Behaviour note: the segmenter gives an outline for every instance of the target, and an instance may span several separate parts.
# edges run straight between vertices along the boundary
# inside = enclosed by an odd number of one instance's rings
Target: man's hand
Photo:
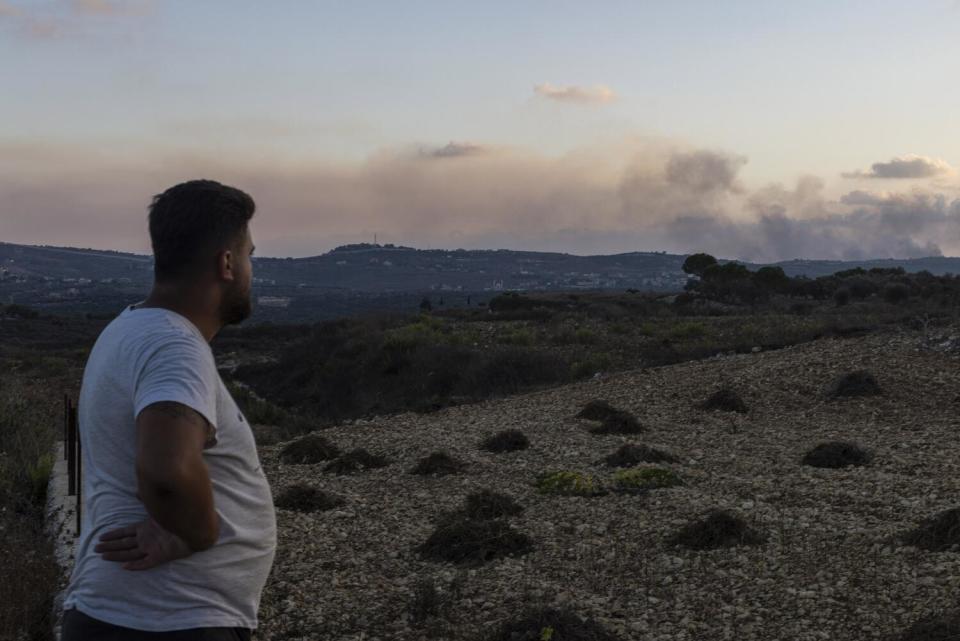
[[[103,560],[125,562],[122,569],[133,570],[145,570],[170,561],[194,554],[186,542],[176,535],[164,529],[151,517],[143,521],[107,532],[100,536],[100,542],[95,546],[94,551],[102,554]]]

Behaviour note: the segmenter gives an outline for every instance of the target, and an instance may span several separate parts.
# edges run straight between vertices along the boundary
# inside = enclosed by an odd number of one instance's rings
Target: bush
[[[525,554],[532,550],[532,540],[524,534],[515,530],[508,524],[500,520],[485,520],[456,519],[442,522],[424,543],[416,549],[428,560],[465,564],[479,565],[500,557]]]
[[[582,496],[589,497],[601,495],[605,493],[603,489],[593,477],[579,472],[567,471],[553,471],[542,474],[535,483],[539,493],[567,496]]]
[[[871,459],[871,455],[854,443],[835,441],[819,444],[804,455],[801,464],[820,468],[831,468],[835,469],[850,466],[860,466],[868,464]]]
[[[522,512],[524,508],[515,502],[513,498],[507,495],[495,492],[489,489],[484,489],[466,496],[463,512],[468,519],[475,520],[493,520],[516,515]]]
[[[952,612],[944,615],[926,617],[917,621],[896,638],[895,641],[954,641],[960,638],[960,613]]]
[[[684,484],[681,479],[675,472],[668,469],[660,468],[647,468],[643,469],[631,469],[619,471],[613,475],[614,488],[618,491],[627,492],[643,491],[673,487]]]
[[[344,454],[332,461],[324,467],[324,472],[331,472],[337,474],[348,474],[366,470],[367,469],[375,469],[385,467],[390,464],[389,459],[381,456],[372,454],[363,448],[358,448]]]
[[[742,545],[758,545],[764,542],[764,537],[748,525],[743,519],[736,515],[723,510],[711,510],[704,519],[692,522],[682,528],[667,540],[667,545],[680,546],[698,550],[714,549],[724,547],[732,547]]]
[[[294,441],[285,446],[279,454],[279,459],[282,463],[295,464],[313,464],[336,458],[340,455],[339,449],[325,438],[316,434],[310,434]]]
[[[743,400],[738,393],[731,389],[727,388],[720,388],[698,406],[702,409],[710,411],[722,411],[742,413],[748,413],[748,408]]]
[[[845,288],[835,290],[833,297],[834,301],[837,306],[845,306],[850,302],[851,296],[850,290]]]
[[[840,376],[827,387],[826,394],[829,398],[876,396],[884,393],[873,374],[865,370],[858,370]]]
[[[602,421],[609,417],[614,416],[620,412],[606,401],[602,400],[592,400],[586,404],[575,417],[596,421]]]
[[[601,421],[600,425],[593,428],[590,431],[595,434],[637,434],[643,432],[644,429],[633,415],[625,411],[617,411],[615,414],[608,416]]]
[[[328,493],[303,483],[299,483],[287,487],[274,501],[276,507],[303,512],[326,511],[344,505],[345,501],[340,497]]]
[[[899,283],[890,283],[885,286],[883,290],[883,297],[885,301],[891,304],[899,304],[907,300],[910,295],[910,289],[905,284]]]
[[[707,335],[708,331],[706,326],[702,323],[694,322],[682,322],[671,327],[667,334],[670,339],[677,340],[687,340],[700,338]]]
[[[657,463],[661,462],[670,463],[675,463],[679,460],[674,456],[666,452],[640,444],[626,443],[619,448],[616,452],[607,456],[604,460],[607,466],[614,467],[631,467],[643,463]]]
[[[489,641],[620,641],[618,637],[612,634],[592,619],[582,619],[571,611],[552,608],[529,609],[513,621],[504,622],[493,635],[489,637]]]
[[[482,442],[481,447],[484,450],[496,453],[500,453],[520,450],[528,448],[530,444],[529,441],[522,431],[515,429],[511,429],[502,431],[489,437]]]
[[[912,545],[925,550],[935,552],[960,550],[960,508],[953,508],[941,512],[932,518],[924,520],[913,530],[901,536],[904,545]]]
[[[410,470],[410,474],[421,475],[435,475],[440,476],[452,474],[457,474],[464,469],[465,464],[446,453],[441,451],[437,451],[419,460],[418,464]]]

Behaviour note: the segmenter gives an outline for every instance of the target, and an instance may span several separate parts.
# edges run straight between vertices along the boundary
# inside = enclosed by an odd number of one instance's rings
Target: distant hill
[[[681,268],[686,256],[659,252],[635,252],[611,255],[581,256],[559,253],[500,250],[423,250],[409,247],[365,243],[341,246],[325,254],[302,258],[254,257],[254,293],[257,303],[256,320],[303,321],[340,316],[375,309],[414,309],[424,295],[451,306],[481,303],[503,290],[553,291],[568,290],[633,289],[664,292],[681,290],[687,279]],[[0,302],[29,305],[37,308],[73,312],[108,313],[145,296],[152,282],[153,260],[151,256],[85,248],[20,245],[0,242]],[[960,258],[933,257],[907,260],[828,261],[797,260],[778,263],[788,275],[820,276],[855,267],[903,267],[908,271],[927,270],[935,274],[960,273]]]

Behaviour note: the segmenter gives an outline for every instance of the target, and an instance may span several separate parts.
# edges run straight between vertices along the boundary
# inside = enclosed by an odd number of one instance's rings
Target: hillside
[[[276,497],[298,482],[341,497],[346,503],[329,511],[307,513],[278,508],[279,549],[261,609],[260,639],[497,639],[497,627],[521,616],[528,606],[551,605],[595,620],[612,636],[574,638],[744,640],[887,639],[927,614],[954,608],[960,580],[960,554],[953,552],[934,553],[886,540],[955,505],[959,487],[955,410],[960,374],[956,355],[923,348],[942,340],[919,333],[889,332],[856,339],[826,339],[780,350],[621,373],[527,395],[450,408],[429,415],[407,414],[342,424],[322,433],[343,451],[359,446],[391,460],[389,466],[343,475],[323,471],[324,464],[283,464],[277,459],[282,446],[261,446],[260,456]],[[529,552],[469,566],[427,560],[417,551],[449,511],[459,508],[467,494],[484,488],[507,494],[526,509],[506,521],[531,542]],[[548,470],[580,471],[607,483],[616,470],[601,461],[629,440],[671,452],[680,462],[655,465],[676,472],[683,485],[641,493],[579,497],[540,494],[533,483]],[[667,544],[668,537],[712,508],[728,509],[758,531],[763,544],[699,551]],[[590,422],[574,417],[586,403],[601,398],[635,415],[645,432],[632,436],[592,434]],[[799,464],[811,447],[830,440],[850,440],[868,449],[875,458],[865,466],[823,470]],[[827,400],[823,390],[840,375],[861,368],[875,373],[885,393],[880,397]],[[423,477],[407,473],[418,460],[439,449],[467,464],[457,476]],[[721,385],[733,386],[750,408],[746,414],[701,410],[695,406]],[[507,427],[524,431],[530,448],[498,455],[479,449],[480,440]],[[484,543],[493,553],[504,536]]]
[[[255,310],[251,322],[308,322],[375,311],[414,311],[425,295],[435,306],[460,307],[481,305],[502,290],[548,291],[633,289],[655,292],[681,291],[688,278],[680,269],[686,256],[656,252],[639,252],[602,256],[576,256],[571,254],[501,250],[424,250],[386,245],[361,244],[344,246],[318,256],[302,258],[254,258],[254,285]],[[113,313],[148,294],[152,280],[152,257],[128,253],[76,248],[26,246],[0,242],[0,303],[19,304],[61,313]],[[787,275],[819,276],[854,267],[902,267],[911,272],[927,270],[935,274],[960,273],[960,258],[933,257],[909,260],[827,261],[799,260],[780,263]]]

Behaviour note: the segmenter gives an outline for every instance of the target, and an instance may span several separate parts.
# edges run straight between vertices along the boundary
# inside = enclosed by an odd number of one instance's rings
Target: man
[[[240,190],[207,180],[196,180],[174,186],[153,199],[149,213],[149,229],[155,258],[153,290],[147,299],[124,309],[100,334],[86,363],[78,405],[83,460],[84,518],[74,566],[64,601],[63,641],[249,639],[257,624],[257,609],[276,549],[276,523],[271,491],[260,465],[252,431],[220,378],[209,343],[224,325],[239,323],[250,316],[253,244],[248,223],[256,208],[252,199]]]

